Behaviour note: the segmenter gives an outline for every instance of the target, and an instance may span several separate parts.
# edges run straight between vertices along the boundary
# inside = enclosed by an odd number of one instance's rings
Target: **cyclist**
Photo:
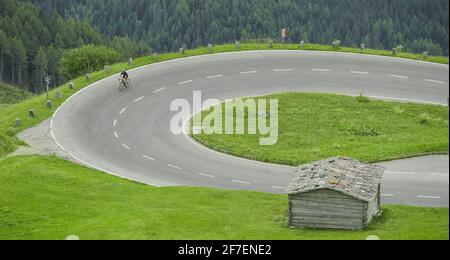
[[[122,80],[125,84],[128,80],[129,76],[127,72],[126,71],[122,71],[120,75],[120,80]]]
[[[129,88],[130,86],[129,76],[127,72],[126,71],[122,71],[120,75],[119,82],[120,80],[119,90],[122,90],[122,86],[126,88]]]

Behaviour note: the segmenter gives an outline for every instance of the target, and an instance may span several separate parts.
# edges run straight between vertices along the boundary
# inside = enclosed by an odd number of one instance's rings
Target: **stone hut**
[[[358,230],[363,229],[368,226],[374,217],[381,214],[380,203],[380,184],[384,172],[384,168],[376,165],[364,164],[350,158],[338,157],[304,165],[299,167],[292,179],[287,190],[289,197],[289,225],[292,227],[299,227],[331,229]]]

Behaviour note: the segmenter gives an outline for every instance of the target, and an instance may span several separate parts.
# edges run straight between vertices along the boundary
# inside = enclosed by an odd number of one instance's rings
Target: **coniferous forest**
[[[288,28],[288,41],[297,43],[303,41],[311,43],[330,44],[333,39],[340,39],[344,46],[356,47],[363,43],[370,48],[379,49],[390,49],[395,46],[403,45],[405,51],[419,53],[426,51],[432,55],[449,55],[449,0],[246,0],[80,0],[0,0],[0,50],[1,54],[0,80],[25,87],[32,91],[39,92],[39,82],[44,74],[49,73],[56,76],[58,81],[64,80],[57,69],[59,61],[65,50],[88,44],[105,45],[117,50],[121,59],[153,52],[164,52],[176,50],[184,45],[190,48],[205,45],[258,39],[279,38],[280,28]]]

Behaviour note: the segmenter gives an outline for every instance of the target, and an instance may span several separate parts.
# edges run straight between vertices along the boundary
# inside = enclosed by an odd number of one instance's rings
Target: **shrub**
[[[356,96],[356,101],[359,103],[369,103],[370,101],[370,99],[369,98],[365,96],[361,93],[357,98]]]
[[[342,44],[342,42],[340,40],[336,39],[332,42],[333,49],[336,50],[340,49]]]
[[[405,109],[401,107],[397,106],[394,108],[394,113],[400,115],[404,113]]]
[[[351,136],[352,135],[363,137],[370,137],[379,136],[379,133],[377,129],[369,127],[365,125],[362,126],[357,128],[351,128],[347,130],[350,132]]]
[[[79,48],[66,51],[60,62],[59,69],[62,75],[68,80],[72,79],[76,77],[93,71],[97,71],[103,69],[105,65],[114,63],[118,61],[119,56],[118,52],[106,46],[85,45]]]
[[[432,119],[428,113],[424,113],[420,115],[419,116],[420,124],[425,125],[429,125],[431,123]]]

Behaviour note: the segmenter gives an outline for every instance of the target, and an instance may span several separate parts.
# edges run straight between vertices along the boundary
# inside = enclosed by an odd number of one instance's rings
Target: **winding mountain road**
[[[170,122],[175,113],[169,110],[171,102],[179,97],[192,101],[193,90],[201,90],[203,99],[214,98],[220,100],[288,91],[325,92],[353,95],[364,94],[371,97],[424,102],[447,105],[449,93],[449,67],[445,65],[385,57],[339,53],[298,51],[252,51],[209,55],[187,58],[154,64],[129,71],[133,84],[133,89],[120,93],[117,89],[117,76],[100,81],[72,96],[55,114],[51,123],[51,132],[58,146],[82,164],[122,177],[157,186],[188,185],[232,189],[252,190],[274,193],[283,193],[295,168],[261,163],[237,158],[212,151],[197,144],[184,135],[173,135],[170,130]],[[449,197],[448,155],[419,158],[383,163],[388,169],[383,181],[383,202],[388,203],[413,205],[448,206]]]

